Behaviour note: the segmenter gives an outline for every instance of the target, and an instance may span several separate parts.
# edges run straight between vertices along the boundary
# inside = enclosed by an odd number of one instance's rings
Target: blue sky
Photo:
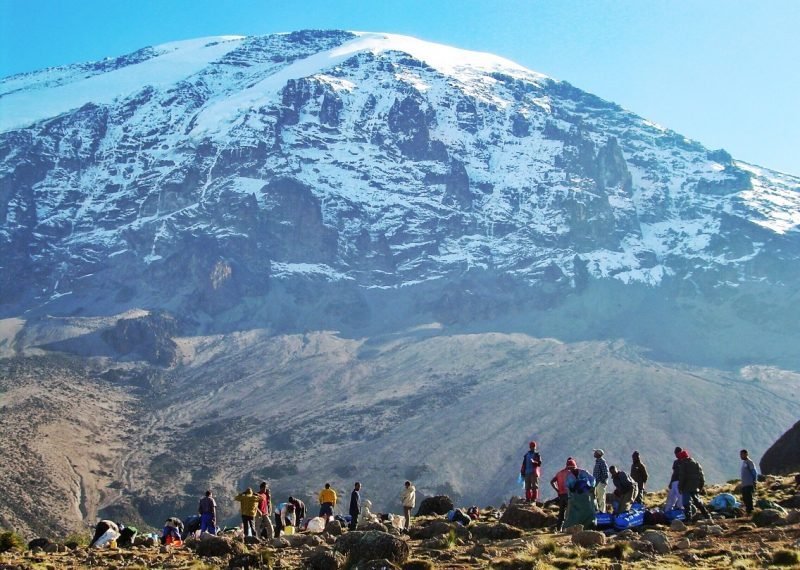
[[[147,45],[210,35],[233,34],[254,35],[308,28],[333,28],[401,33],[469,49],[495,53],[598,95],[713,148],[725,148],[737,158],[800,176],[800,0],[670,0],[546,0],[409,0],[405,1],[317,0],[157,0],[0,0],[0,76],[42,68],[123,54]]]

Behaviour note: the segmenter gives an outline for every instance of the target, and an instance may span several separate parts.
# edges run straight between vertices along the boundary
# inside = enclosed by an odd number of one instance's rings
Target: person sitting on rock
[[[630,472],[630,476],[637,485],[637,493],[634,498],[634,502],[639,503],[643,503],[644,491],[644,486],[648,479],[648,473],[645,465],[641,461],[639,451],[634,451],[632,454],[632,464]]]
[[[520,473],[524,480],[525,484],[526,502],[534,503],[538,500],[539,492],[539,479],[541,471],[541,456],[537,449],[537,444],[534,440],[529,443],[529,449],[523,457]]]
[[[214,535],[216,534],[216,510],[217,506],[212,494],[212,490],[207,490],[204,497],[199,501],[198,512],[201,518],[200,523],[200,534],[207,533]]]
[[[259,500],[259,496],[252,491],[252,488],[248,487],[245,491],[237,495],[234,500],[240,503],[240,512],[242,520],[243,530],[244,537],[252,536],[253,537],[257,536],[254,521],[258,511]]]
[[[706,519],[713,520],[710,514],[701,500],[698,495],[702,492],[705,483],[703,470],[699,463],[690,457],[688,450],[683,449],[678,456],[678,487],[681,494],[684,511],[685,520],[687,523],[693,520],[691,510],[693,505],[703,514]]]
[[[550,482],[551,487],[556,491],[557,495],[556,503],[558,504],[559,509],[557,525],[557,531],[562,531],[566,512],[568,504],[569,491],[566,483],[566,479],[569,474],[570,470],[578,466],[572,457],[568,457],[565,468],[557,472]]]
[[[319,516],[324,518],[326,524],[334,515],[334,509],[337,502],[337,495],[334,489],[332,489],[330,483],[325,483],[324,489],[320,491],[318,498],[320,505]]]
[[[596,509],[594,493],[595,478],[585,470],[576,466],[570,468],[565,482],[569,493],[568,504],[564,524],[564,529],[580,524],[586,529],[591,528],[594,524]]]
[[[621,514],[629,511],[637,491],[637,485],[626,472],[619,470],[613,465],[608,468],[615,487],[614,494],[617,500],[617,504],[613,514]]]

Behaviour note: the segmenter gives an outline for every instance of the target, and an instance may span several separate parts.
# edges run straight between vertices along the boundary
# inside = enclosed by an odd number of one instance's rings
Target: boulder
[[[50,540],[46,538],[36,538],[28,542],[28,550],[40,549],[44,549],[47,545],[52,544]]]
[[[355,531],[341,536],[337,539],[334,548],[346,556],[353,562],[367,562],[373,560],[385,559],[393,563],[401,564],[407,560],[410,552],[409,546],[404,540],[379,531],[369,531],[365,532]]]
[[[797,509],[800,508],[800,494],[795,494],[795,495],[787,499],[780,502],[780,505],[786,508],[793,508]]]
[[[689,538],[684,537],[679,539],[675,543],[673,548],[676,550],[688,550],[691,546]]]
[[[247,536],[243,538],[246,545],[256,545],[261,543],[261,541],[258,537],[254,536]]]
[[[655,551],[653,543],[646,540],[637,540],[630,543],[633,549],[637,552],[648,554],[653,554]]]
[[[785,520],[785,524],[791,525],[795,524],[800,523],[800,510],[792,509],[794,510],[789,511]]]
[[[493,541],[502,540],[506,540],[520,538],[523,534],[522,530],[504,523],[499,522],[494,524],[482,523],[471,526],[469,531],[475,539],[484,539]]]
[[[454,503],[447,495],[440,495],[426,498],[421,503],[416,516],[444,515],[454,508]]]
[[[311,570],[338,570],[343,567],[345,560],[344,556],[337,552],[330,550],[318,550],[305,560],[305,566]]]
[[[46,553],[56,553],[65,551],[67,547],[51,542],[44,546],[43,551]]]
[[[582,547],[603,546],[606,541],[606,537],[602,532],[589,530],[581,530],[572,534],[572,543]]]
[[[664,532],[653,530],[647,530],[641,535],[642,539],[652,544],[655,552],[659,554],[668,554],[671,550],[671,546],[668,537]]]
[[[327,524],[325,528],[325,532],[333,536],[340,536],[343,532],[343,528],[341,522],[337,520],[330,520]]]
[[[765,510],[756,511],[753,515],[753,521],[757,526],[762,527],[783,524],[785,523],[786,517],[783,513],[775,509],[763,509]]]
[[[557,517],[535,506],[528,506],[514,505],[508,507],[501,517],[500,522],[522,529],[535,529],[553,526],[557,523]]]
[[[272,546],[275,548],[281,549],[282,548],[286,548],[290,546],[290,544],[286,538],[282,537],[277,537],[272,539]]]
[[[380,522],[376,522],[372,521],[373,522],[368,522],[358,525],[358,530],[365,531],[370,531],[374,530],[386,533],[388,530],[387,526]]]
[[[579,524],[565,528],[563,531],[564,533],[569,535],[573,535],[580,532],[584,530],[584,529],[583,525]]]
[[[244,554],[246,549],[242,543],[225,537],[221,537],[210,535],[204,535],[203,539],[199,541],[196,552],[198,556],[205,557],[225,557],[231,555],[237,555]]]
[[[687,530],[687,526],[686,525],[683,521],[676,519],[670,523],[670,528],[672,531],[683,532]]]

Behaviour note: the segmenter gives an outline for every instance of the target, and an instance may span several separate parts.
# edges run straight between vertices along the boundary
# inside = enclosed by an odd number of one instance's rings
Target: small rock
[[[670,523],[670,528],[672,531],[683,532],[687,530],[687,526],[686,525],[683,521],[676,519]]]
[[[578,533],[583,531],[584,527],[580,524],[577,524],[564,529],[563,533],[570,535],[574,535]]]
[[[277,537],[272,540],[272,546],[276,548],[286,548],[290,546],[289,542],[283,537]]]
[[[578,546],[587,547],[604,545],[606,541],[606,536],[601,532],[588,530],[590,531],[580,530],[572,534],[572,542]],[[581,526],[580,524],[575,526]]]
[[[720,536],[725,533],[724,532],[723,528],[721,526],[717,525],[710,525],[706,527],[709,536]]]
[[[55,553],[59,552],[59,545],[51,542],[47,544],[43,547],[43,551],[47,553]]]
[[[796,524],[800,523],[800,510],[792,509],[788,514],[786,520],[786,524],[793,525],[791,524]]]
[[[645,554],[653,554],[655,551],[654,546],[651,542],[644,540],[637,540],[630,543],[633,549],[637,552]]]
[[[163,554],[168,553],[170,550],[169,546],[165,545],[163,545],[159,548],[159,552]]]
[[[753,521],[757,526],[762,527],[784,524],[787,516],[775,509],[765,509],[760,511],[756,511],[753,516]]]
[[[659,554],[667,554],[672,550],[668,538],[664,532],[653,530],[649,530],[642,533],[642,538],[646,541],[651,543],[655,552]]]
[[[345,557],[338,553],[330,550],[325,550],[316,552],[306,560],[306,567],[312,570],[338,570],[344,565]]]
[[[688,550],[690,547],[690,542],[688,538],[684,537],[682,537],[676,541],[674,545],[674,549],[679,550]]]

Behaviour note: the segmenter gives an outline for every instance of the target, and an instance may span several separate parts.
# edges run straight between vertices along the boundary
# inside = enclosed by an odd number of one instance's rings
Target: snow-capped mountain
[[[0,389],[13,391],[3,416],[16,426],[34,417],[37,447],[23,471],[67,475],[57,483],[78,520],[122,506],[155,519],[191,504],[211,480],[226,489],[264,474],[285,491],[331,476],[371,478],[376,500],[394,500],[385,477],[414,478],[421,495],[441,491],[476,501],[503,500],[515,483],[519,451],[533,434],[547,447],[548,467],[598,446],[653,451],[651,467],[668,469],[676,443],[701,449],[709,477],[728,478],[729,456],[773,442],[800,413],[799,376],[800,179],[735,160],[579,89],[497,57],[389,34],[336,31],[306,31],[257,37],[214,37],[149,47],[122,57],[9,77],[0,84],[0,357],[10,359]],[[69,400],[71,380],[58,382],[59,399],[29,400],[53,378],[76,378],[83,392],[109,400],[105,408]],[[124,444],[90,435],[120,417],[130,421]],[[79,356],[84,368],[51,360],[53,350]],[[22,489],[25,478],[0,474],[0,487]]]
[[[271,282],[299,275],[317,280],[350,282],[360,288],[397,288],[478,271],[492,271],[530,285],[547,283],[568,290],[590,277],[653,285],[713,271],[713,287],[735,287],[745,281],[780,280],[781,268],[764,269],[764,258],[795,259],[796,227],[800,220],[800,180],[734,160],[580,90],[497,57],[387,34],[308,31],[259,37],[217,37],[166,44],[102,62],[51,69],[4,79],[0,91],[0,204],[3,274],[0,296],[7,302],[25,298],[25,306],[139,272],[184,281],[191,251],[203,252],[199,270],[216,288],[232,281],[243,295],[261,295]]]

